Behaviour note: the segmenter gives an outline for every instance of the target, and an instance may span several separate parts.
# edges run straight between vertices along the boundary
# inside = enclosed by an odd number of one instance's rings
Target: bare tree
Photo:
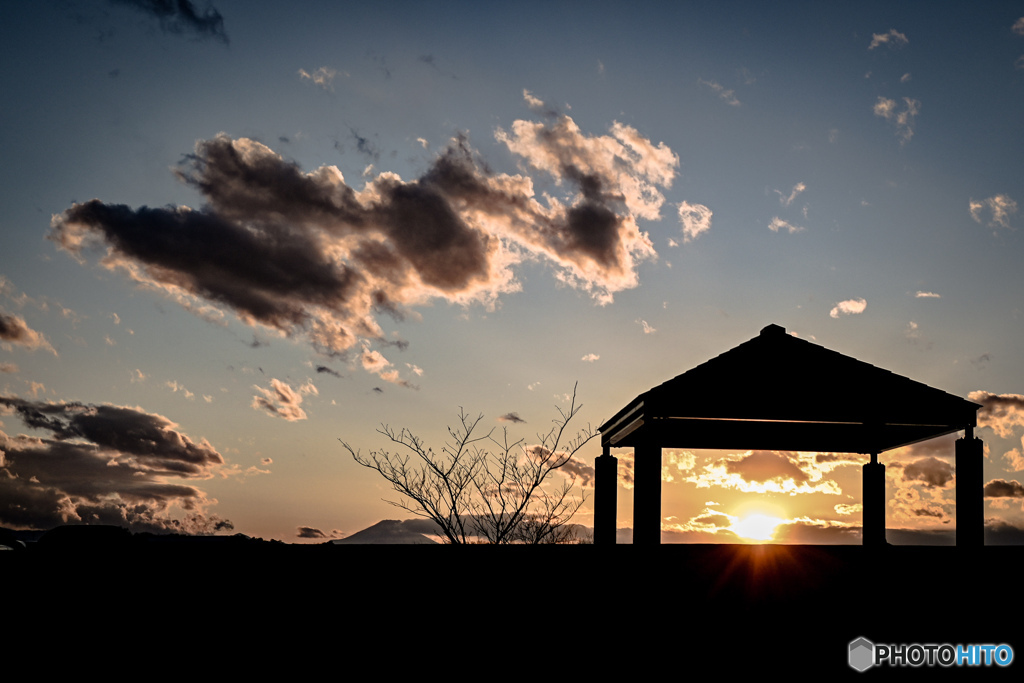
[[[523,439],[511,441],[506,427],[497,439],[493,429],[484,435],[476,435],[483,415],[472,418],[460,407],[458,427],[447,427],[450,437],[438,454],[407,429],[397,431],[384,424],[378,432],[403,448],[398,451],[375,450],[366,455],[341,441],[357,463],[379,472],[399,495],[398,500],[387,500],[390,504],[434,521],[448,542],[456,544],[468,543],[478,539],[495,544],[558,542],[567,537],[567,524],[585,501],[585,492],[577,498],[572,493],[576,477],[572,476],[558,485],[548,487],[550,474],[573,461],[575,454],[598,434],[588,425],[569,438],[567,428],[582,406],[576,404],[576,387],[568,410],[558,408],[559,416],[547,433],[537,435],[538,443],[527,445]]]

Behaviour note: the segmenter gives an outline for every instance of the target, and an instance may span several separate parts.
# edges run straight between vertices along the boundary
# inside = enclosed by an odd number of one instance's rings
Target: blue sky
[[[158,3],[54,1],[14,5],[2,23],[0,241],[2,448],[11,489],[1,526],[122,517],[142,529],[191,515],[199,526],[226,518],[242,533],[293,541],[300,526],[345,535],[397,514],[379,477],[353,463],[337,438],[367,450],[383,445],[377,425],[406,426],[437,444],[460,406],[529,437],[546,427],[578,381],[582,420],[598,425],[637,394],[753,336],[770,322],[815,342],[960,396],[985,398],[986,481],[1002,481],[985,504],[988,517],[1024,529],[1024,371],[1020,362],[1024,178],[1024,8],[1018,3],[509,3],[497,8],[476,3],[193,3],[194,15],[158,13]],[[758,505],[817,539],[844,538],[859,522],[859,459],[829,470],[815,469],[813,454],[677,453],[666,457],[665,530],[675,540],[730,539],[729,520]],[[956,522],[950,447],[890,453],[890,527],[947,530]],[[158,465],[78,425],[102,405],[130,408],[120,419],[156,426],[172,442]],[[124,466],[159,492],[91,485],[31,463],[70,443],[69,461]],[[780,465],[777,474],[730,484],[715,475],[752,458]],[[29,425],[15,406],[58,416],[66,430]],[[631,527],[630,494],[620,491],[619,526]],[[169,465],[208,451],[196,472]],[[440,171],[454,169],[473,181],[465,187]],[[526,424],[496,421],[513,412]]]

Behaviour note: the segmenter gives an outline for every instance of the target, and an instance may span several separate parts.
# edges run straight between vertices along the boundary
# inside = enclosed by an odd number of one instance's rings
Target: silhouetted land
[[[861,635],[876,643],[1009,644],[1024,659],[1017,582],[1024,555],[1023,547],[987,547],[977,553],[946,547],[772,546],[711,545],[494,547],[293,545],[238,538],[111,543],[109,547],[39,547],[0,555],[0,574],[7,589],[6,622],[34,642],[66,622],[91,625],[74,631],[78,640],[96,637],[96,647],[105,647],[104,639],[144,621],[153,630],[139,646],[147,649],[163,638],[212,640],[222,647],[258,647],[252,658],[271,652],[372,662],[378,672],[422,674],[442,665],[449,673],[463,662],[500,669],[520,661],[524,671],[543,669],[558,678],[602,670],[681,680],[699,677],[695,665],[721,671],[799,672],[815,675],[966,677],[963,669],[873,669],[860,674],[847,667],[847,644]],[[979,669],[972,675],[1015,677],[1023,664],[1017,660],[1009,669]]]

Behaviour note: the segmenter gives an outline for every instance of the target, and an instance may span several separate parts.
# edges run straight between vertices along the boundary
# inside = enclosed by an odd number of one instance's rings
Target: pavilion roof
[[[603,446],[628,447],[652,438],[664,447],[793,450],[868,453],[883,451],[964,429],[975,424],[978,404],[793,336],[777,325],[769,325],[756,337],[642,393],[600,427]]]

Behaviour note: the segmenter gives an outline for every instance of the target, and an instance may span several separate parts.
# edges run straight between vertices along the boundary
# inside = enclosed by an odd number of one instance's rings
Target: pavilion
[[[615,544],[618,462],[609,449],[631,447],[634,451],[634,544],[660,544],[661,528],[661,457],[663,448],[809,451],[855,453],[871,456],[863,468],[863,545],[885,545],[885,466],[877,460],[882,452],[963,430],[965,435],[955,443],[957,506],[957,546],[984,546],[983,445],[973,434],[980,405],[787,334],[784,328],[775,324],[763,328],[758,336],[637,396],[600,427],[602,454],[596,458],[594,543]]]

